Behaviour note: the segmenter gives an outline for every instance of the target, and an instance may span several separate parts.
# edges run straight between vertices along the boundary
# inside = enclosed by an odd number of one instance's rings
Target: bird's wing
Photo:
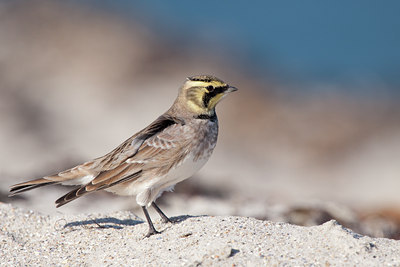
[[[180,163],[191,151],[193,142],[196,137],[196,130],[192,126],[186,125],[175,124],[146,140],[139,149],[135,156],[127,159],[126,162],[139,164],[144,163],[146,169],[157,169],[157,173],[154,175],[162,175],[167,173],[169,169]]]
[[[126,159],[131,157],[135,155],[145,140],[158,133],[162,131],[166,128],[174,124],[181,123],[180,121],[170,116],[164,114],[158,118],[152,123],[144,129],[128,139],[112,151],[104,156],[96,159],[94,161],[97,166],[96,167],[102,170],[108,170],[113,169],[123,163]]]
[[[114,168],[102,170],[92,181],[68,193],[56,201],[57,208],[75,199],[88,193],[104,189],[140,178],[143,172],[150,170],[155,175],[161,175],[166,173],[171,168],[180,162],[187,154],[195,133],[192,127],[178,123],[170,123],[165,127],[156,132],[155,128],[148,130],[147,127],[145,133],[148,137],[143,141],[138,149],[128,157],[124,158],[124,161]]]
[[[157,169],[159,171],[153,174],[159,175],[180,162],[187,154],[190,150],[190,145],[192,142],[195,135],[195,132],[193,128],[187,125],[183,125],[179,123],[175,123],[168,126],[162,130],[150,136],[145,140],[142,143],[135,153],[123,160],[125,161],[116,168],[110,170],[104,171],[91,181],[91,185],[99,185],[105,182],[114,184],[118,176],[122,179],[126,176],[141,170]]]

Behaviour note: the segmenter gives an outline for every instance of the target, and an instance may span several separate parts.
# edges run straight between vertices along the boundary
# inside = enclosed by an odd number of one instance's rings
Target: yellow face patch
[[[197,101],[195,101],[189,100],[187,103],[190,109],[191,110],[196,113],[199,114],[204,114],[209,113],[209,111],[201,105],[199,105]]]
[[[219,93],[221,94],[218,94],[212,98],[210,100],[208,105],[208,109],[212,110],[213,109],[214,109],[216,105],[225,95],[224,93]]]
[[[194,81],[188,80],[185,85],[186,89],[186,93],[188,104],[191,110],[199,114],[210,114],[214,112],[214,109],[217,103],[222,99],[225,94],[224,92],[220,92],[213,94],[215,88],[224,88],[228,85],[218,80],[204,81]]]

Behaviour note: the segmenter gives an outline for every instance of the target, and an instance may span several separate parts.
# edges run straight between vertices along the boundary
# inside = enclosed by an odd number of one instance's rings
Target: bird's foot
[[[153,228],[153,229],[150,228],[148,232],[145,236],[145,238],[149,238],[151,236],[156,234],[160,234],[160,232],[159,232]]]

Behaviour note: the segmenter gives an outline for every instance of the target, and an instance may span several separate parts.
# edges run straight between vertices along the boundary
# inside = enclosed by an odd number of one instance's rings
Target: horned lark
[[[17,184],[11,187],[10,196],[39,187],[52,184],[75,185],[81,185],[55,201],[57,208],[88,193],[104,190],[120,195],[128,196],[135,195],[137,204],[141,206],[149,226],[148,236],[158,233],[154,227],[147,210],[150,205],[158,212],[164,222],[170,222],[168,218],[154,202],[165,191],[172,190],[175,184],[190,177],[204,165],[210,157],[217,141],[218,129],[218,121],[215,109],[216,104],[229,93],[238,90],[234,87],[230,86],[218,78],[208,75],[201,75],[188,78],[180,89],[178,96],[170,109],[145,128],[128,139],[108,154],[59,173],[41,178]]]

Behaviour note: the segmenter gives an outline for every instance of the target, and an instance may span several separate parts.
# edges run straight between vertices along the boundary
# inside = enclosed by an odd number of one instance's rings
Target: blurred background
[[[141,213],[133,198],[119,197],[103,192],[98,192],[58,209],[53,205],[56,199],[71,189],[57,186],[39,189],[11,198],[7,197],[10,185],[60,171],[104,154],[147,125],[172,104],[185,77],[197,74],[212,74],[241,89],[217,107],[220,123],[219,143],[210,161],[197,175],[177,185],[175,193],[167,193],[158,201],[170,217],[184,214],[237,215],[304,225],[320,224],[332,218],[362,234],[400,239],[400,74],[400,22],[398,1],[336,1],[332,2],[308,1],[251,1],[208,1],[197,2],[167,1],[83,1],[0,1],[0,14],[0,201],[50,214],[58,212],[67,213],[102,212],[126,209]]]

